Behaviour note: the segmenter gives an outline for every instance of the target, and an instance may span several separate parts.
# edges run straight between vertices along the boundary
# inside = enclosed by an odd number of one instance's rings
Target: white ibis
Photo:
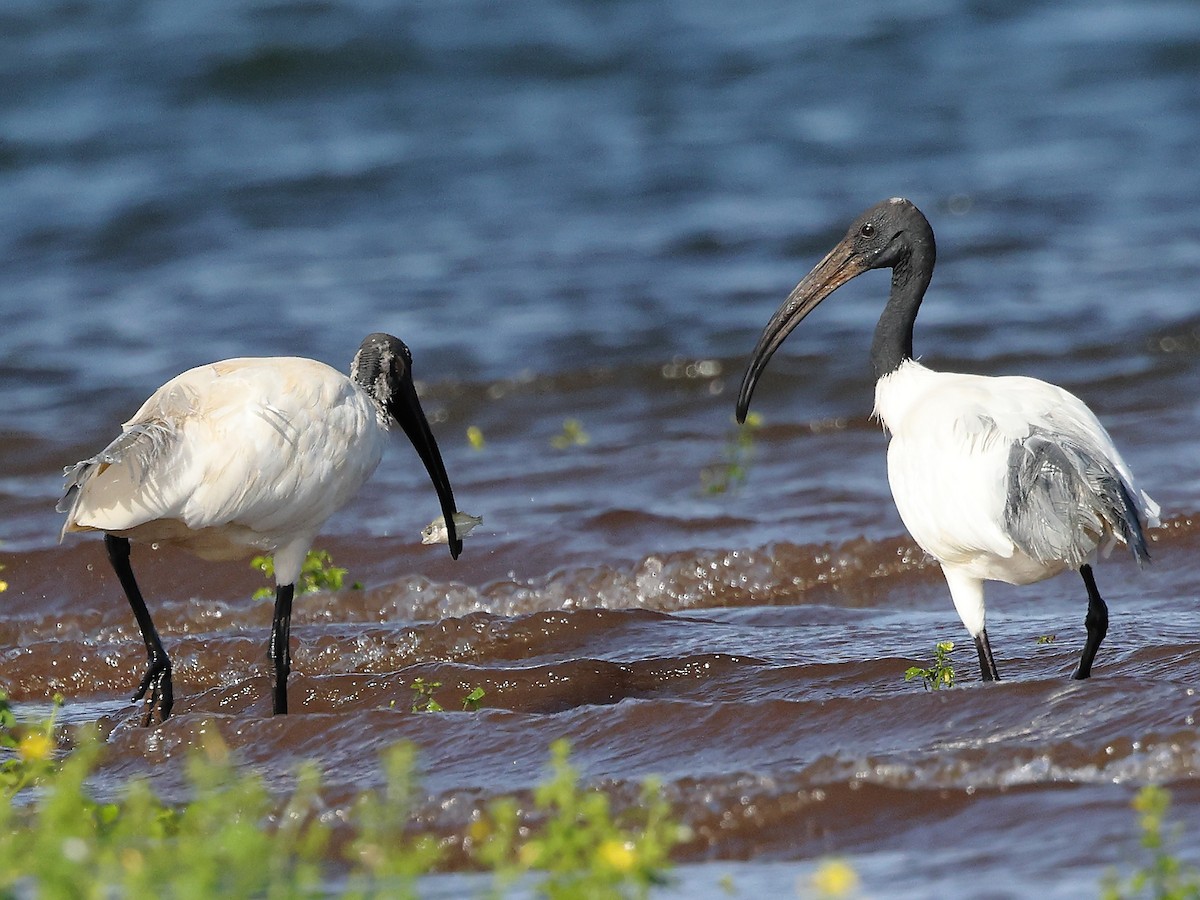
[[[96,456],[65,469],[65,492],[57,507],[67,518],[62,531],[103,531],[109,558],[133,610],[150,659],[134,701],[147,697],[145,724],[149,724],[156,705],[165,721],[173,705],[171,666],[130,566],[130,540],[175,545],[206,559],[233,559],[259,552],[274,553],[276,599],[269,649],[275,676],[274,713],[287,712],[287,680],[290,670],[290,619],[295,582],[318,530],[329,517],[351,499],[379,465],[387,431],[398,423],[415,447],[439,495],[451,556],[457,558],[463,546],[454,526],[455,502],[440,454],[414,388],[409,347],[393,336],[378,333],[367,336],[352,360],[349,378],[321,362],[300,358],[238,358],[189,369],[160,387],[122,428],[122,434]]]
[[[1108,625],[1108,610],[1095,584],[1091,564],[1098,549],[1107,553],[1117,541],[1127,546],[1140,566],[1150,560],[1143,528],[1158,524],[1158,505],[1139,489],[1105,429],[1082,401],[1060,387],[1027,377],[992,377],[931,371],[912,358],[914,320],[932,276],[936,256],[933,231],[924,215],[908,200],[896,198],[877,204],[860,215],[837,246],[798,284],[764,329],[743,380],[737,403],[738,421],[744,421],[754,388],[770,357],[788,335],[824,298],[867,269],[892,268],[890,296],[874,332],[871,359],[877,381],[874,411],[890,434],[887,473],[898,512],[914,540],[941,564],[956,609],[974,640],[984,681],[999,680],[986,631],[983,581],[992,580],[1021,585],[1037,582],[1072,568],[1080,572],[1087,590],[1086,641],[1074,679],[1087,678]]]

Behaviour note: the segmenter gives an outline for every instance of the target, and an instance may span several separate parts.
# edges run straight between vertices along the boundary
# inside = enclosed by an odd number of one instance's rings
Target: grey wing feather
[[[154,421],[127,426],[125,430],[103,450],[95,456],[64,468],[64,492],[56,505],[56,511],[67,514],[67,523],[74,521],[75,509],[81,497],[81,490],[93,476],[102,472],[110,465],[129,464],[136,466],[139,480],[143,479],[154,460],[161,456],[168,441],[175,431],[167,422]]]
[[[1040,562],[1066,561],[1073,569],[1084,565],[1095,546],[1111,533],[1125,542],[1140,565],[1150,561],[1133,491],[1107,456],[1094,452],[1071,435],[1035,428],[1026,439],[1014,443],[1010,451],[1005,516],[1006,529],[1021,550]]]

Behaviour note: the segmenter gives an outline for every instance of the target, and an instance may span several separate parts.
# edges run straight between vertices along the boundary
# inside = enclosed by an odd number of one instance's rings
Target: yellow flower
[[[128,872],[132,874],[139,874],[145,869],[145,860],[142,853],[132,848],[127,848],[120,853],[120,861],[123,868]]]
[[[517,852],[518,861],[523,867],[530,868],[538,866],[542,856],[542,845],[540,841],[532,840],[520,846]]]
[[[54,749],[54,743],[49,736],[42,732],[31,732],[23,737],[18,744],[17,750],[22,759],[27,762],[39,762],[48,759]]]
[[[812,875],[812,886],[820,896],[832,898],[846,897],[858,887],[858,876],[852,867],[843,860],[834,859],[823,862]]]
[[[636,853],[630,843],[610,838],[602,842],[597,849],[597,857],[616,872],[627,873],[633,869],[636,863]]]
[[[467,835],[470,840],[477,843],[481,843],[485,841],[490,837],[492,830],[489,822],[485,818],[480,818],[471,821],[467,827]]]

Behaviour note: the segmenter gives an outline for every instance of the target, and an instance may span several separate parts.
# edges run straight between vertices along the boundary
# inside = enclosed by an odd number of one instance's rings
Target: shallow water
[[[537,783],[552,739],[568,736],[585,777],[630,803],[642,778],[657,774],[692,832],[672,894],[720,897],[725,874],[745,897],[787,894],[823,855],[848,856],[870,896],[1081,896],[1134,853],[1130,798],[1142,783],[1166,783],[1190,835],[1200,834],[1196,676],[1200,653],[1200,480],[1194,441],[1200,424],[1200,254],[1194,212],[1200,199],[1200,12],[1190,4],[909,3],[888,13],[860,0],[799,14],[794,6],[648,3],[418,4],[398,10],[368,2],[236,5],[189,2],[9,5],[0,15],[0,309],[0,563],[3,569],[0,688],[33,708],[64,692],[70,722],[102,721],[112,750],[100,786],[146,771],[169,799],[182,790],[177,759],[210,727],[278,785],[301,759],[319,760],[331,810],[380,780],[377,752],[403,738],[422,748],[425,825],[453,835],[487,798]],[[156,386],[188,366],[235,355],[308,355],[344,368],[362,336],[381,329],[405,339],[461,508],[485,517],[458,561],[418,540],[438,503],[413,453],[398,439],[362,495],[328,523],[319,541],[364,589],[303,597],[296,605],[290,717],[269,716],[268,604],[248,599],[262,581],[250,568],[135,547],[134,564],[176,668],[176,716],[147,730],[129,699],[145,661],[138,633],[96,538],[58,541],[60,469],[100,449]],[[939,266],[917,327],[917,350],[933,368],[1041,376],[1081,395],[1099,415],[1164,514],[1144,573],[1119,555],[1096,569],[1113,618],[1091,682],[1069,681],[1083,641],[1084,590],[1070,574],[1029,588],[989,587],[989,632],[1005,682],[984,687],[937,568],[909,542],[890,499],[866,353],[888,280],[873,274],[841,289],[777,353],[754,398],[764,424],[739,442],[732,396],[760,329],[790,289],[868,203],[900,193],[925,209],[939,238]],[[941,640],[957,640],[960,687],[933,695],[902,677]],[[485,709],[473,714],[409,714],[413,678],[441,681],[447,708],[471,685],[486,688]],[[430,895],[455,896],[471,879],[451,873],[429,881]],[[574,418],[587,440],[555,447]]]

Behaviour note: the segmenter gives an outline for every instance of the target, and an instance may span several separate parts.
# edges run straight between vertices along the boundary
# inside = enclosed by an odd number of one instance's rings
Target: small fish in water
[[[439,516],[421,531],[422,544],[448,543],[450,539],[444,518]],[[483,516],[475,516],[462,512],[455,512],[453,517],[457,534],[460,539],[465,537],[473,528],[482,523]]]

